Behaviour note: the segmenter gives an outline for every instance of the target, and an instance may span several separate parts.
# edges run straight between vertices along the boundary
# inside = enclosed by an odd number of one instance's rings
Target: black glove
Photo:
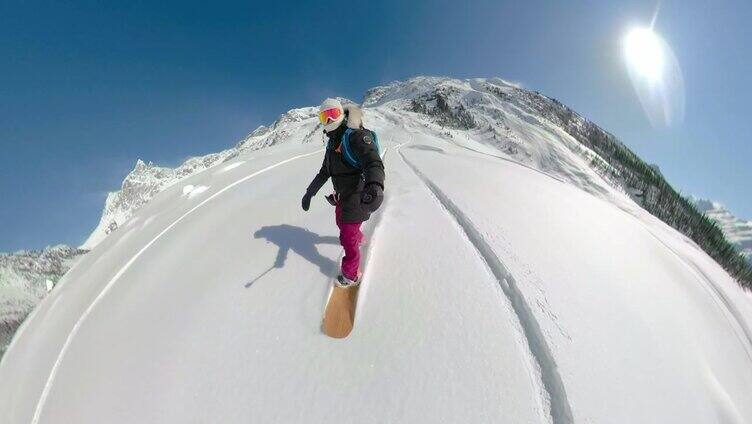
[[[335,197],[335,194],[332,194],[325,196],[326,200],[333,206],[337,206],[337,201]]]
[[[361,202],[366,208],[372,212],[376,211],[380,206],[383,200],[383,188],[377,183],[372,183],[367,185],[361,193]]]
[[[302,200],[302,208],[304,211],[308,211],[310,207],[311,198],[312,196],[307,192],[306,192],[303,197]]]

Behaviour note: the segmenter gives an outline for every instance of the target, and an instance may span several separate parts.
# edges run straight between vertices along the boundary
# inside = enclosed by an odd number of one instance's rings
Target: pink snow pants
[[[341,206],[337,205],[335,211],[336,223],[340,231],[339,239],[345,253],[341,263],[341,269],[342,275],[349,279],[354,280],[358,279],[358,274],[360,258],[360,254],[359,247],[364,238],[364,236],[360,229],[362,222],[348,223],[341,222]]]

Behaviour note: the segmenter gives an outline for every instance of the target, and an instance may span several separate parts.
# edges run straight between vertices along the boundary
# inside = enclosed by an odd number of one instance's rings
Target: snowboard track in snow
[[[640,225],[656,240],[660,243],[677,258],[677,260],[689,269],[693,274],[698,282],[710,295],[716,303],[719,309],[726,317],[740,342],[748,357],[752,362],[752,332],[742,314],[722,288],[717,285],[705,272],[690,259],[683,255],[653,232],[647,225],[635,216],[626,211],[622,211],[629,216],[637,220]],[[735,331],[738,327],[739,332]]]
[[[734,323],[730,323],[733,328],[738,327],[741,333],[737,335],[751,361],[752,361],[752,332],[746,322],[741,313],[728,296],[724,293],[722,289],[716,285],[708,275],[690,260],[686,258],[657,235],[646,225],[646,223],[632,212],[617,205],[617,207],[629,217],[636,220],[653,238],[673,253],[676,258],[696,276],[698,283],[705,287],[718,304],[719,308]],[[452,140],[444,140],[453,146],[485,156],[494,158],[518,165],[536,172],[562,183],[567,183],[563,179],[515,160],[475,149],[468,146],[464,146]]]
[[[752,332],[746,322],[741,313],[730,298],[725,293],[704,271],[690,260],[686,258],[657,235],[637,216],[631,211],[617,205],[618,209],[631,218],[636,220],[653,238],[673,253],[675,257],[695,275],[700,285],[704,286],[718,304],[719,308],[734,323],[730,323],[733,329],[738,327],[741,333],[737,335],[741,342],[748,357],[752,360]],[[513,159],[478,150],[468,146],[464,146],[452,140],[444,140],[453,146],[485,156],[494,158],[524,167],[560,182],[566,184],[566,181],[554,175],[517,161]]]
[[[81,316],[76,322],[69,333],[51,369],[35,409],[31,424],[38,424],[48,397],[55,380],[59,367],[73,340],[83,324],[96,306],[122,276],[142,254],[165,234],[195,211],[223,193],[244,182],[268,171],[298,159],[320,153],[324,149],[320,149],[313,152],[297,155],[273,164],[245,176],[223,188],[202,201],[182,215],[166,227],[145,245],[113,276],[85,310]]]
[[[518,287],[515,279],[468,217],[429,179],[412,164],[399,149],[401,158],[426,186],[442,207],[459,226],[467,238],[498,282],[509,301],[516,316],[521,326],[531,354],[540,369],[542,383],[548,396],[551,417],[554,424],[569,424],[574,422],[571,407],[568,401],[566,391],[551,350],[535,317],[523,294]]]

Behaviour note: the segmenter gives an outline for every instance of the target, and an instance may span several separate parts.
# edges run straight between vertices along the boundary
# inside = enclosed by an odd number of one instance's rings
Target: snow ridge
[[[183,179],[189,176],[207,169],[227,159],[231,155],[232,150],[225,151],[204,156],[191,158],[178,167],[172,168],[157,166],[150,162],[146,163],[139,159],[134,168],[125,178],[119,191],[112,192],[108,194],[100,221],[96,228],[82,246],[83,249],[91,250],[103,240],[106,236],[115,231],[129,219],[135,211],[150,201],[155,195]]]
[[[554,424],[568,424],[574,422],[570,405],[568,401],[566,391],[555,360],[537,320],[518,287],[515,279],[491,248],[471,221],[444,193],[409,161],[400,150],[400,155],[402,159],[431,191],[437,200],[463,231],[468,240],[472,244],[496,279],[510,302],[523,330],[531,353],[540,369],[542,383],[548,396],[551,417]]]
[[[126,176],[119,191],[109,192],[99,224],[82,246],[83,249],[92,250],[105,238],[123,224],[140,208],[150,201],[154,196],[180,181],[186,178],[233,159],[243,152],[259,150],[291,140],[300,140],[301,144],[309,143],[320,138],[319,126],[315,107],[305,107],[291,110],[279,116],[271,126],[260,126],[233,147],[220,152],[190,158],[175,168],[161,167],[149,162],[138,160],[133,170]]]
[[[683,256],[675,249],[659,237],[652,231],[649,228],[645,227],[652,236],[669,250],[683,263],[694,272],[700,282],[703,286],[709,289],[711,296],[719,302],[719,307],[728,314],[728,320],[732,328],[739,329],[742,334],[737,334],[740,342],[743,346],[751,362],[752,360],[752,332],[742,314],[731,299],[728,296],[701,268],[691,260]]]

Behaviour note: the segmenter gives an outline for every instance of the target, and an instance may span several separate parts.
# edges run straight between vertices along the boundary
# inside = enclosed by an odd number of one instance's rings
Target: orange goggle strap
[[[332,121],[336,121],[342,115],[342,111],[337,108],[332,108],[319,112],[319,119],[322,124],[326,124]]]

